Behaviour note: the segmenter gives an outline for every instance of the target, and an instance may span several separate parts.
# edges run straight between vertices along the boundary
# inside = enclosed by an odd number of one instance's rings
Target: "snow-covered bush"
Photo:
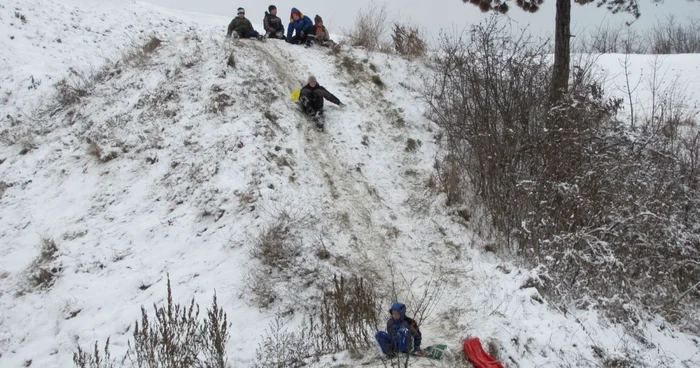
[[[592,79],[585,66],[574,73],[570,91],[557,106],[549,107],[546,99],[551,66],[541,45],[524,38],[513,38],[499,22],[473,27],[469,40],[444,38],[431,100],[433,120],[446,131],[445,148],[461,169],[463,189],[468,185],[487,212],[493,225],[503,236],[504,243],[532,265],[542,267],[541,289],[555,299],[583,307],[602,308],[620,322],[635,324],[645,312],[659,313],[671,321],[697,329],[700,325],[688,312],[700,307],[700,295],[694,287],[700,278],[700,246],[700,160],[700,133],[697,129],[668,137],[660,133],[667,119],[659,119],[659,110],[639,129],[616,118],[622,100],[607,100],[599,83]]]
[[[306,366],[306,359],[315,354],[313,346],[313,342],[308,335],[308,325],[303,324],[298,332],[290,332],[284,327],[284,323],[281,316],[277,316],[270,324],[264,336],[255,353],[255,361],[252,368],[294,368]]]

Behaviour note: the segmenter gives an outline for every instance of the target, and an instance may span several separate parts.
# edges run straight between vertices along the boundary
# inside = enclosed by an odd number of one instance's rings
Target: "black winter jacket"
[[[265,12],[265,16],[263,21],[264,25],[265,31],[272,33],[280,32],[284,32],[284,27],[280,18],[275,15],[268,13],[270,12]]]
[[[304,86],[301,90],[301,95],[309,97],[314,96],[318,96],[323,98],[337,105],[339,105],[341,102],[337,97],[332,94],[323,87],[317,83],[315,87],[312,87],[308,84]]]

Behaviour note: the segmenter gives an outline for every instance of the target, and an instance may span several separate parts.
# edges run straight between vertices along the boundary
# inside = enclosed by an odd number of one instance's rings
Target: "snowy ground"
[[[420,285],[440,270],[446,289],[436,309],[422,327],[426,344],[445,342],[456,355],[464,338],[475,335],[495,347],[507,367],[600,366],[594,346],[610,358],[638,355],[651,366],[691,367],[700,364],[700,341],[660,321],[648,321],[644,336],[632,336],[620,327],[606,323],[591,311],[568,311],[567,315],[550,307],[527,282],[535,274],[485,251],[484,229],[457,216],[427,184],[440,153],[435,141],[438,130],[426,120],[420,92],[429,69],[425,63],[351,49],[335,55],[324,49],[307,50],[281,42],[227,41],[223,37],[229,18],[177,12],[138,3],[118,4],[104,1],[0,0],[0,81],[0,308],[0,366],[54,367],[69,367],[76,342],[85,345],[111,336],[114,355],[122,354],[141,307],[164,300],[166,274],[170,274],[176,301],[186,301],[193,296],[206,307],[215,289],[233,324],[229,349],[232,366],[248,367],[263,331],[277,313],[303,308],[333,272],[353,273],[375,280],[384,294],[393,271],[402,294],[422,292]],[[287,217],[304,248],[295,261],[300,272],[267,286],[277,298],[267,310],[260,307],[248,288],[258,269],[250,254],[257,235]],[[327,106],[327,134],[314,131],[288,97],[310,74],[348,105],[345,109]],[[51,289],[39,291],[28,288],[29,272],[43,238],[54,239],[59,253],[50,265],[60,274]],[[106,62],[109,70],[81,101],[61,109],[55,102],[55,84],[64,78],[77,84],[85,73],[101,71]],[[700,85],[699,55],[666,57],[667,74],[682,73],[685,82]],[[619,54],[599,58],[599,65],[609,73],[611,85],[620,85]],[[155,35],[164,41],[154,52],[115,62]],[[332,364],[329,357],[318,366],[346,364],[354,367],[372,359],[378,350],[357,361],[341,353]],[[464,366],[450,358],[443,362],[415,361],[415,366]],[[332,254],[327,260],[316,257],[314,251],[323,246]],[[236,68],[226,67],[228,52],[234,49]],[[647,62],[647,57],[637,56],[636,66]],[[407,151],[409,139],[421,142]],[[384,87],[370,80],[379,74]]]

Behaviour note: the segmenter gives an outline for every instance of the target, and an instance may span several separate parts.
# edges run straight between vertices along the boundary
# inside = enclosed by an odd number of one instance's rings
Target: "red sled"
[[[483,348],[481,342],[478,338],[472,338],[464,342],[463,347],[466,354],[469,360],[474,364],[476,368],[504,368],[502,364],[489,355]]]

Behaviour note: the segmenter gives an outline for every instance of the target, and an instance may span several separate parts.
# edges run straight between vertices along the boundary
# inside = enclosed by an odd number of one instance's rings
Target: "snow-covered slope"
[[[349,49],[335,55],[326,49],[305,49],[280,42],[226,41],[223,37],[229,18],[179,13],[136,3],[41,0],[1,0],[0,5],[2,93],[0,120],[0,366],[68,367],[77,342],[84,346],[110,337],[115,357],[123,353],[141,307],[164,300],[166,275],[170,274],[176,301],[196,300],[206,306],[215,290],[233,325],[228,349],[232,366],[249,367],[260,336],[276,314],[304,309],[334,273],[355,274],[374,280],[388,306],[392,273],[403,301],[438,274],[445,288],[432,315],[422,326],[426,344],[445,342],[457,356],[462,340],[471,335],[492,343],[507,366],[596,366],[601,351],[608,357],[623,357],[631,351],[653,366],[690,366],[700,364],[698,339],[674,330],[663,322],[651,321],[641,339],[599,319],[595,312],[561,312],[550,307],[529,281],[535,275],[487,252],[481,229],[446,206],[443,196],[428,185],[439,150],[434,137],[440,132],[426,120],[420,92],[429,69],[425,62]],[[273,275],[266,285],[255,284],[261,270],[251,253],[261,234],[280,222],[289,227],[302,246],[294,258],[293,274]],[[289,99],[291,90],[301,87],[310,73],[348,105],[345,109],[327,106],[327,133],[317,133]],[[59,251],[47,264],[57,276],[51,288],[38,290],[30,285],[42,239],[53,239]],[[375,349],[358,361],[343,354],[323,360],[319,367],[340,364],[377,366]],[[55,85],[65,78],[65,86],[85,89],[79,100],[58,102]],[[275,298],[265,309],[251,288],[252,284]],[[134,52],[153,36],[163,41],[153,52]],[[74,97],[75,90],[63,89],[62,97]],[[236,68],[226,65],[232,51]],[[318,250],[326,248],[329,256],[317,257]]]

